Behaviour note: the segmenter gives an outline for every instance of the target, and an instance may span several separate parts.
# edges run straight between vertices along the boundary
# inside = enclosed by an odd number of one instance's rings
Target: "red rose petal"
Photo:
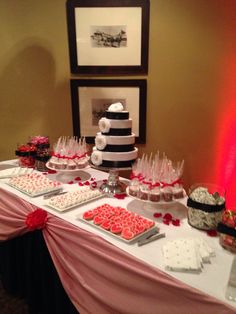
[[[123,199],[127,196],[126,193],[122,193],[124,194],[115,194],[114,197],[118,199]]]
[[[97,186],[97,182],[92,182],[91,185],[91,187],[96,188]]]
[[[77,177],[73,180],[80,181],[81,181],[81,178],[79,177]]]
[[[91,178],[90,181],[95,181],[95,178]]]
[[[208,230],[207,233],[208,236],[215,237],[218,235],[216,230]]]
[[[107,181],[107,179],[104,179],[103,182],[106,183]]]
[[[84,182],[84,185],[90,185],[89,181],[85,181],[87,182]]]
[[[69,181],[68,184],[73,184],[73,181]]]
[[[173,218],[171,214],[167,213],[163,216],[163,219],[168,220],[172,220]]]
[[[154,215],[152,215],[156,218],[158,218],[162,217],[162,213],[154,213]]]
[[[85,185],[81,182],[77,183],[80,185],[78,186],[82,186]]]
[[[173,225],[176,226],[180,226],[180,220],[178,219],[173,219],[172,222]]]
[[[171,224],[170,223],[170,220],[163,219],[163,223],[167,225]]]
[[[48,174],[53,174],[58,173],[56,172],[58,171],[49,169],[48,172]]]

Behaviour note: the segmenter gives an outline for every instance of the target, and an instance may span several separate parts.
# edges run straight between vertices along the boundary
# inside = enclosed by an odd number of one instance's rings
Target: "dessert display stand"
[[[130,210],[138,208],[140,208],[140,212],[138,212],[138,214],[142,214],[144,212],[148,212],[152,214],[156,212],[157,211],[160,213],[165,214],[167,211],[175,216],[177,215],[180,219],[182,219],[187,216],[185,215],[187,214],[186,210],[186,206],[184,205],[186,197],[186,192],[187,191],[183,190],[183,197],[181,198],[174,198],[170,201],[166,201],[162,199],[160,201],[154,202],[156,201],[145,200],[138,197],[130,194],[129,191],[128,186],[125,193],[133,199],[134,200],[129,203]]]
[[[74,177],[78,176],[80,177],[82,181],[86,181],[90,179],[90,174],[84,171],[85,170],[91,167],[88,165],[84,167],[83,168],[70,170],[66,169],[56,169],[49,166],[47,162],[46,166],[48,169],[56,171],[58,174],[56,175],[56,179],[63,183],[67,183],[73,179]]]
[[[100,185],[100,189],[101,191],[109,196],[112,196],[126,193],[126,191],[128,183],[127,184],[123,181],[120,181],[119,174],[120,171],[126,171],[131,170],[131,167],[121,168],[111,168],[99,166],[96,166],[90,163],[91,167],[92,167],[98,170],[109,172],[108,178],[106,182],[104,182]]]

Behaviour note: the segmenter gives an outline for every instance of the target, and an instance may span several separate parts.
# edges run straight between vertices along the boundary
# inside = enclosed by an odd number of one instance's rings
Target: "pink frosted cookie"
[[[94,214],[93,210],[90,210],[86,211],[83,215],[83,219],[88,220],[92,220],[94,216]]]
[[[130,239],[134,238],[135,234],[131,229],[131,228],[128,227],[126,228],[125,228],[122,230],[121,237],[127,240],[132,240]]]
[[[106,220],[100,225],[101,227],[102,228],[106,230],[110,230],[112,224],[110,220]]]
[[[121,224],[119,223],[115,223],[111,225],[110,231],[115,234],[120,234],[121,233],[123,228]]]
[[[103,216],[100,214],[96,216],[95,216],[93,220],[94,224],[97,225],[101,225],[106,219],[107,218]]]

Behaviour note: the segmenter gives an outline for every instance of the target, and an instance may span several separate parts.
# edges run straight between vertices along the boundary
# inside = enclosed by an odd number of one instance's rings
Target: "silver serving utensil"
[[[156,233],[158,234],[153,234],[148,236],[147,238],[140,241],[138,241],[138,246],[141,246],[149,243],[161,238],[165,237],[165,233]]]
[[[43,196],[44,199],[48,199],[54,196],[65,194],[68,192],[66,191],[62,191],[64,190],[61,189],[51,192],[48,193]]]

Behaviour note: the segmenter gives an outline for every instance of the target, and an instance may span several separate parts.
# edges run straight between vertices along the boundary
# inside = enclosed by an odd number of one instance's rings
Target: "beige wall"
[[[165,152],[170,159],[177,160],[185,159],[185,167],[184,178],[186,185],[199,181],[212,181],[216,178],[214,168],[217,137],[217,131],[220,127],[218,116],[222,109],[223,81],[224,66],[228,55],[235,52],[236,27],[235,22],[236,0],[151,0],[149,60],[149,72],[147,76],[136,76],[132,78],[148,78],[147,125],[147,144],[139,147],[141,152]],[[0,141],[0,160],[13,158],[16,144],[25,142],[29,135],[49,135],[52,143],[61,135],[72,135],[71,106],[69,84],[70,77],[65,8],[65,0],[43,0],[39,1],[27,0],[0,0],[0,32],[1,36],[0,63],[0,104],[1,108]]]

